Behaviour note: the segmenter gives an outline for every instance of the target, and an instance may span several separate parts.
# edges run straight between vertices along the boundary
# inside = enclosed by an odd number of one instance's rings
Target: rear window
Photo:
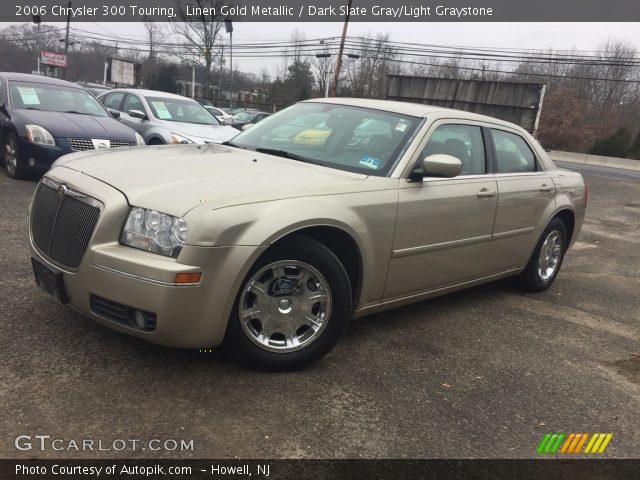
[[[535,172],[537,169],[535,156],[525,140],[519,135],[496,129],[492,129],[496,152],[497,173],[518,173]]]

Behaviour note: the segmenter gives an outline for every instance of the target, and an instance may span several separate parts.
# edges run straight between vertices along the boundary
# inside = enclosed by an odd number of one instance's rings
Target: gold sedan
[[[470,113],[422,105],[362,99],[319,99],[300,103],[267,118],[223,145],[150,146],[127,150],[82,152],[62,157],[39,183],[30,209],[30,235],[34,273],[38,284],[58,299],[107,327],[163,345],[192,348],[226,347],[235,358],[255,368],[281,370],[300,368],[324,356],[338,342],[350,319],[509,276],[516,276],[523,289],[536,292],[548,288],[558,275],[565,253],[580,232],[586,209],[586,191],[581,175],[558,169],[531,135],[513,124]],[[323,133],[307,134],[321,123]]]

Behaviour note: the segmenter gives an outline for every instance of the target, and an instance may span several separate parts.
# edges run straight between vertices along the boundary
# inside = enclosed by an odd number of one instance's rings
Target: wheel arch
[[[336,255],[347,272],[352,289],[352,296],[353,304],[357,306],[360,295],[362,286],[363,264],[362,253],[358,243],[352,235],[345,230],[334,225],[309,225],[291,230],[283,234],[271,241],[269,249],[295,236],[305,236],[313,239],[323,244],[328,248]]]
[[[547,224],[554,218],[558,218],[562,220],[565,226],[567,233],[567,245],[571,245],[574,240],[573,236],[575,229],[575,213],[571,209],[567,208],[563,208],[555,213],[552,217]]]

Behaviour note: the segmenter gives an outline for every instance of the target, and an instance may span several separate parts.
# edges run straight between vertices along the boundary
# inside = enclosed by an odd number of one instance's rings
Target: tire
[[[165,144],[162,140],[155,138],[154,138],[149,141],[148,145],[163,145]]]
[[[14,179],[22,179],[27,177],[28,173],[28,169],[24,164],[20,154],[18,137],[13,133],[8,133],[2,141],[2,156],[8,176]]]
[[[566,250],[567,246],[567,236],[565,224],[562,220],[556,217],[551,220],[543,232],[524,271],[519,275],[518,280],[520,287],[524,290],[530,292],[540,292],[545,290],[550,287],[559,273]]]
[[[303,368],[324,356],[334,347],[344,332],[352,313],[352,290],[346,270],[334,253],[323,244],[309,237],[297,236],[282,242],[269,249],[261,256],[245,278],[235,300],[223,343],[226,350],[237,360],[249,368],[271,371],[289,371]]]

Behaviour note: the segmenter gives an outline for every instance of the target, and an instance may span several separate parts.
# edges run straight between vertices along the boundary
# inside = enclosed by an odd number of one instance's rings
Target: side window
[[[128,112],[131,110],[138,110],[145,113],[145,109],[142,102],[136,95],[128,94],[125,100],[123,108],[123,112]]]
[[[0,80],[0,103],[1,103],[5,102],[4,93],[4,88],[3,83],[1,78]]]
[[[118,93],[113,93],[106,96],[104,103],[104,105],[108,108],[114,109],[119,111],[122,100],[125,94],[122,92],[116,92]]]
[[[481,128],[477,126],[464,125],[458,124],[446,124],[440,126],[434,131],[422,152],[421,151],[420,160],[432,154],[445,154],[453,156],[459,159],[462,163],[462,168],[461,175],[477,175],[486,173],[486,162],[484,144]]]
[[[511,173],[536,172],[536,163],[535,156],[526,142],[523,138],[516,134],[500,130],[491,129],[496,149],[496,153],[497,173]]]

